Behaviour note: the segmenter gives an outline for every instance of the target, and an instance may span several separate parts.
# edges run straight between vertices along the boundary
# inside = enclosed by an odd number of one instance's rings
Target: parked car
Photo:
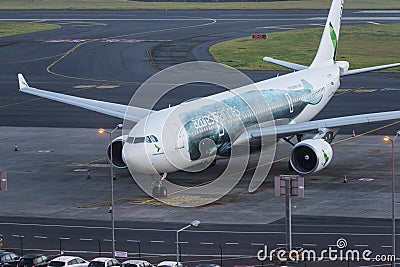
[[[178,266],[176,261],[164,261],[160,263],[156,266],[159,267],[185,267],[182,263],[178,262]]]
[[[128,261],[124,261],[121,265],[121,267],[153,267],[155,266],[146,261],[142,260],[126,260]]]
[[[55,258],[49,262],[48,267],[65,267],[63,266],[70,267],[87,267],[89,263],[89,262],[79,257],[71,256],[62,256]]]
[[[7,266],[13,267],[17,266],[18,261],[19,263],[20,258],[21,257],[12,252],[0,251],[0,267],[9,267]]]
[[[99,257],[90,261],[88,267],[119,267],[120,265],[119,261],[113,258]]]
[[[19,267],[34,267],[32,266],[39,267],[47,267],[49,260],[45,255],[41,254],[28,254],[21,257],[21,258],[17,265]]]

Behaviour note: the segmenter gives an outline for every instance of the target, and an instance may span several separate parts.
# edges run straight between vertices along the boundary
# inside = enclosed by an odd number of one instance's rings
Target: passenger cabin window
[[[158,138],[156,136],[152,135],[144,137],[128,137],[126,140],[126,142],[130,144],[145,143],[153,143],[158,142]]]

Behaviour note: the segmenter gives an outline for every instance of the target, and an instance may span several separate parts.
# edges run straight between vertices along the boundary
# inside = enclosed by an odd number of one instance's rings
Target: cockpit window
[[[134,144],[140,143],[144,143],[145,139],[145,137],[135,137],[134,142]]]
[[[151,135],[150,138],[152,142],[158,142],[157,136],[156,138],[154,135]]]
[[[145,143],[153,143],[158,142],[158,138],[153,135],[149,135],[151,136],[141,137],[128,137],[126,140],[126,142],[130,144]]]

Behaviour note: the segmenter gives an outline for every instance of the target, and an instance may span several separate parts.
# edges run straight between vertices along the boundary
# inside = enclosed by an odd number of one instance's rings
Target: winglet
[[[18,74],[19,89],[21,90],[21,89],[29,87],[29,86],[25,79],[21,73]]]

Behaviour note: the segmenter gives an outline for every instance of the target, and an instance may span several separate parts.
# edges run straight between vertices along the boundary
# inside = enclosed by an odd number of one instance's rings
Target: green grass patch
[[[0,9],[62,9],[190,9],[277,9],[326,9],[330,7],[331,0],[309,0],[285,1],[263,2],[186,2],[182,1],[148,2],[121,0],[0,0]],[[345,4],[345,9],[399,9],[399,4],[398,0],[347,0]]]
[[[216,60],[216,61],[238,69],[255,70],[280,70],[284,68],[265,62],[261,59],[266,56],[309,66],[312,61],[318,48],[323,28],[310,28],[312,29],[292,30],[282,32],[270,33],[267,40],[253,40],[250,36],[216,44],[210,48],[210,52]],[[400,62],[400,24],[375,25],[371,24],[361,24],[363,25],[342,26],[340,33],[337,60],[344,60],[349,62],[351,69]],[[400,68],[393,68],[385,71],[400,71]]]
[[[59,28],[59,26],[54,24],[35,23],[25,22],[0,22],[0,37],[29,33]]]

